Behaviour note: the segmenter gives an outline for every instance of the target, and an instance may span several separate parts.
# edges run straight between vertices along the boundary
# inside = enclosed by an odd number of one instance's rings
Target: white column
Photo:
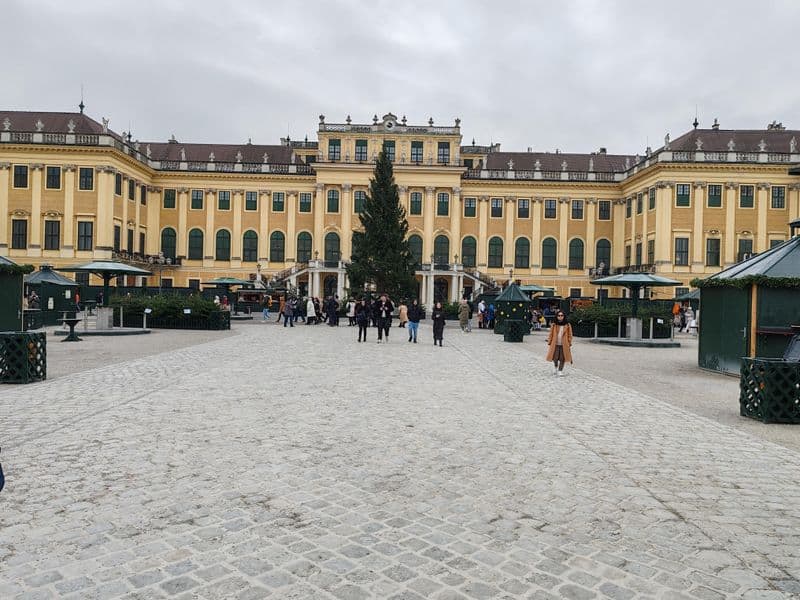
[[[431,186],[425,187],[425,201],[423,207],[423,261],[428,260],[433,251],[433,232],[435,209],[435,200],[434,196],[435,188]]]
[[[459,300],[458,276],[454,274],[450,276],[450,301],[455,302]]]
[[[8,255],[8,249],[10,245],[8,230],[9,198],[9,184],[11,163],[3,162],[0,165],[0,255]]]
[[[337,272],[337,292],[336,292],[340,299],[344,298],[343,297],[344,291],[344,273],[340,268]]]
[[[28,244],[28,256],[41,256],[42,202],[42,179],[44,166],[41,164],[32,164],[30,168],[31,172],[31,195],[32,199],[31,204],[30,237]],[[8,218],[6,213],[2,218]]]
[[[757,185],[757,197],[756,199],[757,221],[754,252],[759,253],[766,251],[768,248],[767,221],[769,199],[768,194],[770,187],[769,182],[759,182]]]
[[[269,215],[271,192],[268,190],[259,190],[259,262],[268,266],[269,262],[269,241],[270,237],[269,226]]]
[[[696,181],[694,184],[693,204],[694,220],[692,225],[693,229],[691,267],[692,272],[705,272],[705,257],[704,246],[705,242],[704,229],[704,215],[706,182],[700,181]]]
[[[204,240],[203,267],[214,267],[216,233],[214,229],[215,225],[216,199],[216,189],[205,189],[204,208],[206,212],[206,220]]]

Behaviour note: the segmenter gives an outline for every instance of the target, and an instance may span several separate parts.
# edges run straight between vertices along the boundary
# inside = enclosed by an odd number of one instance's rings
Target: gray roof
[[[78,286],[79,284],[74,280],[67,278],[52,270],[52,268],[48,265],[42,265],[39,270],[29,274],[24,279],[25,283],[34,284],[40,284],[45,283],[64,286]]]
[[[5,257],[1,256],[0,257],[0,265],[10,265],[17,266],[17,263],[16,263]]]
[[[762,139],[764,144],[764,151],[775,153],[790,153],[791,140],[795,139],[795,148],[800,148],[800,130],[765,129],[761,130],[699,129],[694,129],[671,141],[669,150],[676,151],[698,151],[697,140],[701,141],[701,150],[705,152],[726,152],[730,150],[729,145],[733,140],[733,151],[752,153],[760,151]]]
[[[679,281],[648,273],[625,273],[592,280],[591,283],[595,285],[622,286],[626,287],[637,286],[644,287],[671,286],[682,285]]]
[[[778,245],[771,249],[717,273],[708,278],[716,280],[727,279],[739,279],[751,276],[784,277],[791,277],[796,278],[800,277],[800,234]]]
[[[626,159],[629,167],[636,164],[635,156],[631,155],[614,155],[603,153],[554,153],[532,152],[494,152],[487,155],[486,160],[486,169],[509,169],[509,161],[513,161],[513,169],[518,170],[535,170],[537,161],[541,171],[561,171],[566,161],[566,171],[589,171],[589,161],[592,160],[592,170],[596,172],[625,172]]]
[[[87,272],[100,274],[107,273],[117,275],[150,275],[151,272],[139,268],[125,263],[113,261],[96,261],[70,267],[64,267],[60,268],[61,271],[72,272]]]
[[[519,286],[516,284],[510,284],[496,299],[495,297],[494,302],[517,302],[530,303],[530,299],[527,294],[521,291]]]

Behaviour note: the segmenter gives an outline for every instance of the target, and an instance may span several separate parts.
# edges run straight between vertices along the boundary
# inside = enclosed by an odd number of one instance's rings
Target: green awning
[[[120,275],[143,276],[152,274],[151,272],[125,263],[114,261],[95,261],[80,265],[59,268],[60,271],[69,272],[85,272],[94,273],[100,275],[111,275],[113,276]]]
[[[230,277],[220,277],[207,282],[202,283],[205,285],[230,286],[236,285],[240,286],[247,285],[253,285],[254,282],[247,280],[243,280],[238,278]]]
[[[528,293],[546,292],[550,291],[554,291],[554,288],[549,287],[545,287],[534,284],[530,284],[528,285],[524,285],[518,286],[521,291]]]
[[[521,290],[520,286],[511,283],[496,299],[495,297],[494,302],[521,302],[530,303],[530,299],[528,295]]]
[[[592,280],[591,283],[595,285],[632,287],[680,286],[682,282],[648,273],[625,273]]]
[[[76,281],[65,277],[54,271],[50,265],[41,265],[39,271],[36,271],[28,275],[24,278],[25,283],[35,285],[46,283],[48,284],[62,286],[70,286],[75,287],[79,285]]]

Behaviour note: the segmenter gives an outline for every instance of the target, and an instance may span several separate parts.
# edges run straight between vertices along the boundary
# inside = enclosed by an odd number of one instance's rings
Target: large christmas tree
[[[369,192],[359,216],[364,231],[353,231],[353,253],[347,271],[352,291],[362,290],[365,283],[374,284],[378,293],[387,293],[394,301],[409,296],[414,288],[415,261],[411,253],[406,237],[408,226],[405,210],[400,204],[397,185],[394,180],[392,163],[382,151],[377,160]]]

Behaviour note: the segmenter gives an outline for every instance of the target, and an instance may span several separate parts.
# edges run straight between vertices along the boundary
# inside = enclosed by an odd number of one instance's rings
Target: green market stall
[[[43,264],[38,271],[33,272],[25,277],[24,282],[26,287],[34,290],[39,297],[40,307],[44,325],[56,325],[63,312],[75,312],[75,295],[80,286],[76,281],[65,277],[53,270],[51,265]]]
[[[0,383],[27,383],[44,380],[46,376],[46,337],[44,332],[23,332],[23,277],[34,269],[32,265],[19,265],[4,257],[0,257]]]
[[[494,300],[495,310],[495,322],[494,333],[504,335],[508,341],[521,341],[521,336],[528,332],[525,318],[531,304],[530,296],[522,291],[519,285],[512,283]],[[508,340],[507,332],[514,340]],[[513,331],[506,331],[513,327]]]
[[[701,368],[733,375],[740,374],[742,357],[774,359],[782,357],[793,332],[791,325],[800,324],[800,234],[800,220],[792,223],[793,237],[783,243],[707,278],[692,283],[702,290],[703,311],[700,330],[698,363]]]

